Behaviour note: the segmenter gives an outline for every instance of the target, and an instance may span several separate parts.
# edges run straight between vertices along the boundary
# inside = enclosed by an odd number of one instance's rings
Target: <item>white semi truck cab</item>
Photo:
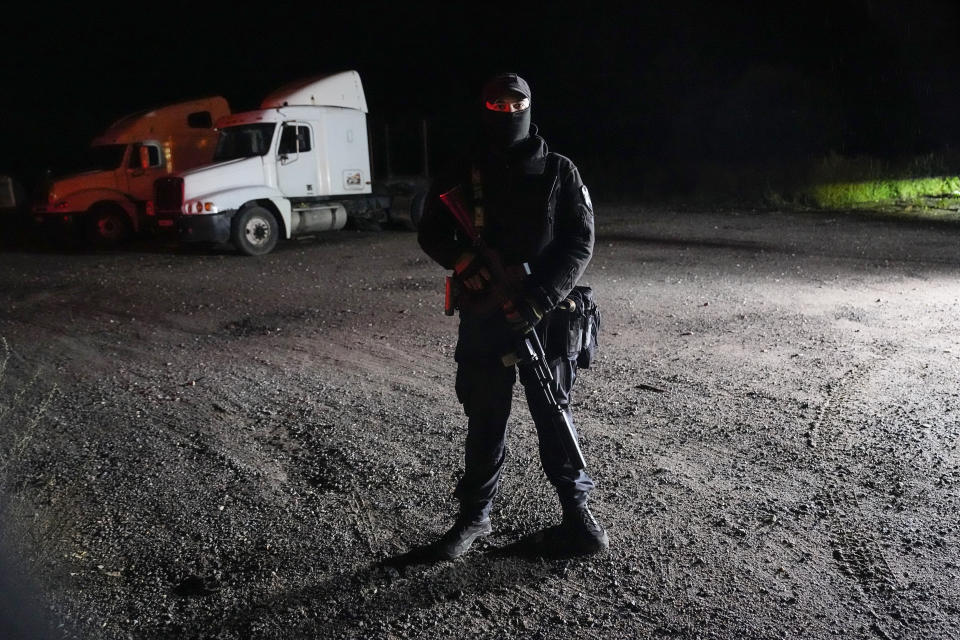
[[[101,135],[94,139],[80,171],[51,180],[45,198],[33,204],[34,221],[44,226],[81,227],[91,239],[104,244],[113,244],[123,240],[132,232],[175,225],[175,218],[158,216],[153,201],[154,183],[158,177],[211,162],[216,141],[215,122],[231,112],[224,97],[217,96],[183,102],[127,116],[114,123]]]
[[[391,197],[374,195],[367,131],[367,106],[359,74],[353,70],[302,81],[279,89],[264,100],[260,110],[234,114],[217,121],[219,136],[212,164],[156,181],[157,211],[179,211],[180,239],[189,242],[230,243],[248,256],[270,253],[279,239],[343,228],[349,216],[376,218],[391,207]]]

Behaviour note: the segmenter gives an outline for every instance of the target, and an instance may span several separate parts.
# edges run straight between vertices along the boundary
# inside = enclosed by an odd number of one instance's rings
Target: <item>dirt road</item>
[[[960,638],[960,394],[960,222],[922,223],[825,214],[675,211],[600,205],[596,254],[585,280],[596,289],[604,314],[600,362],[580,378],[573,400],[584,449],[598,486],[592,506],[611,534],[611,553],[592,559],[536,558],[526,540],[559,519],[559,508],[539,467],[532,424],[517,393],[507,463],[491,539],[456,563],[387,563],[444,531],[456,510],[451,491],[461,465],[463,421],[453,393],[455,322],[440,312],[442,271],[421,254],[411,233],[342,232],[288,244],[260,259],[145,245],[110,253],[5,250],[0,256],[0,475],[7,539],[36,580],[61,636],[89,638],[614,638],[660,636],[711,638]]]

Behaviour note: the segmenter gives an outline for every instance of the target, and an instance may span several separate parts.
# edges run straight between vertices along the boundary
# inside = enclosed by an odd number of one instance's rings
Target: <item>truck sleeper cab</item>
[[[212,164],[156,181],[156,201],[160,211],[180,211],[179,225],[180,238],[187,242],[230,243],[247,255],[262,255],[272,250],[279,239],[343,228],[349,216],[385,219],[390,197],[373,196],[366,122],[366,104],[358,73],[349,71],[293,84],[266,98],[260,110],[236,114],[218,121],[219,136]]]
[[[80,170],[51,181],[45,200],[34,204],[34,220],[42,225],[84,229],[91,240],[104,244],[116,244],[133,232],[174,225],[173,217],[157,217],[153,201],[155,180],[160,176],[210,162],[215,142],[214,121],[230,113],[226,99],[217,96],[184,102],[125,117],[112,124],[102,135],[94,139]]]

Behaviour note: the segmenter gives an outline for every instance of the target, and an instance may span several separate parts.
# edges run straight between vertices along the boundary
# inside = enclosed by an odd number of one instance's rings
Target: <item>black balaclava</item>
[[[496,99],[509,92],[517,93],[532,100],[531,90],[527,82],[515,73],[503,73],[495,76],[484,84],[481,97],[483,133],[485,141],[489,147],[495,150],[504,150],[524,140],[529,136],[532,106],[521,112],[499,112],[486,109],[485,103]]]

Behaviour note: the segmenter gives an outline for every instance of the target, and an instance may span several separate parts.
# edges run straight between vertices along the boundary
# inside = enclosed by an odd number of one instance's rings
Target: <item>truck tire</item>
[[[272,251],[276,245],[279,234],[279,226],[272,212],[263,207],[255,205],[242,208],[232,220],[231,237],[232,243],[241,253],[251,256],[264,255]]]
[[[416,231],[419,227],[420,222],[423,214],[427,193],[420,191],[415,194],[410,205],[410,213],[409,220],[410,230]]]
[[[132,234],[132,227],[129,217],[121,207],[110,205],[97,205],[88,211],[86,223],[87,238],[92,244],[103,247],[115,247],[127,241]]]

